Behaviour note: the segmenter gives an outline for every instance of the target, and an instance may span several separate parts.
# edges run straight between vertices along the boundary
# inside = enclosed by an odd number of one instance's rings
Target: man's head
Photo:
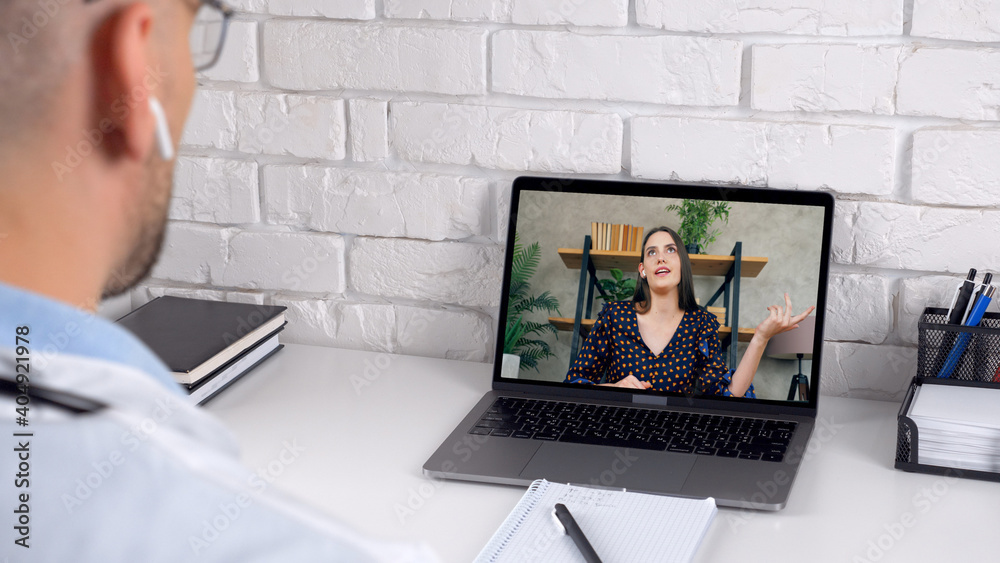
[[[155,97],[162,105],[171,145],[176,145],[188,113],[196,82],[188,39],[201,0],[3,0],[0,9],[0,124],[0,228],[12,231],[0,253],[0,261],[17,255],[13,244],[49,239],[46,250],[56,255],[66,249],[87,256],[64,274],[101,286],[95,289],[107,295],[121,293],[145,276],[154,262],[162,241],[170,194],[173,162],[162,158],[155,141],[158,124],[149,98]],[[29,210],[40,224],[28,225]],[[29,281],[19,284],[45,293]],[[72,265],[73,254],[63,257]]]

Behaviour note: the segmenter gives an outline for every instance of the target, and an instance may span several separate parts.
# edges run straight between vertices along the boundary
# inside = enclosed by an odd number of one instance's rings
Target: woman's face
[[[646,241],[643,253],[643,260],[639,267],[639,273],[645,277],[653,291],[674,288],[679,285],[681,277],[681,264],[678,252],[677,245],[669,233],[661,231],[655,233]]]

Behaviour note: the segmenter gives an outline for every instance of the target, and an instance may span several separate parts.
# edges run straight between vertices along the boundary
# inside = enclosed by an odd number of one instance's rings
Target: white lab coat
[[[70,414],[60,409],[29,403],[28,426],[18,426],[15,399],[0,395],[0,545],[0,554],[15,562],[120,562],[139,563],[194,561],[245,562],[268,561],[398,561],[419,562],[436,560],[424,546],[390,545],[366,539],[345,526],[276,493],[268,483],[239,463],[235,439],[216,419],[139,370],[120,364],[72,355],[59,355],[47,361],[44,370],[31,370],[31,383],[90,397],[109,406],[92,414]],[[0,374],[11,376],[15,373],[12,350],[0,348]],[[27,549],[15,543],[27,530]],[[18,530],[18,519],[27,515],[27,527]],[[28,438],[13,434],[31,432]]]

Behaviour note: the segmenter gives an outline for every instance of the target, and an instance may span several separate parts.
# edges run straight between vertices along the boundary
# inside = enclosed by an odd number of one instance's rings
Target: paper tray
[[[967,387],[994,388],[1000,388],[1000,383],[961,380],[957,379],[929,378],[922,378],[916,375],[911,382],[897,416],[897,444],[894,468],[901,470],[928,474],[959,477],[1000,482],[1000,473],[955,468],[919,463],[919,433],[916,423],[907,416],[916,390],[921,385],[955,385]]]

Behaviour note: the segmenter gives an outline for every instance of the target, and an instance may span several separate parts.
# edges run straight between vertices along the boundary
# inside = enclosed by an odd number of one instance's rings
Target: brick
[[[1000,152],[1000,131],[977,129],[947,129],[927,128],[914,132],[911,166],[912,199],[917,203],[975,206],[996,206],[1000,201],[1000,169],[996,166],[997,156]]]
[[[227,224],[255,223],[260,221],[260,212],[257,163],[253,162],[214,158],[190,157],[182,156],[176,161],[170,215],[171,219]]]
[[[350,123],[350,133],[353,161],[368,162],[382,160],[388,155],[388,133],[387,129],[388,115],[388,102],[383,100],[363,99],[353,99],[349,101]]]
[[[369,236],[404,237],[434,240],[453,239],[490,234],[490,191],[486,179],[429,174],[387,172],[294,165],[264,167],[264,178],[268,221],[319,231],[348,233]]]
[[[739,41],[692,37],[651,36],[647,37],[607,36],[587,36],[569,32],[505,30],[494,33],[492,90],[499,93],[548,98],[576,98],[646,102],[677,105],[712,106],[738,105],[739,101],[742,45]]]
[[[835,205],[834,220],[832,231],[831,256],[833,262],[843,264],[852,264],[854,260],[854,236],[856,229],[856,223],[859,210],[859,203],[850,201],[837,201]]]
[[[467,165],[518,171],[601,173],[618,173],[621,169],[623,125],[619,114],[566,111],[547,111],[441,103],[391,103],[390,141],[399,158],[409,161]]]
[[[492,353],[493,321],[484,314],[467,310],[448,310],[401,306],[396,306],[396,340],[398,345],[395,351],[402,354],[480,362],[487,361]]]
[[[371,295],[432,301],[475,307],[497,307],[499,303],[503,263],[503,251],[502,247],[453,242],[430,242],[396,239],[359,238],[354,241],[349,260],[352,290]]]
[[[343,100],[309,96],[291,95],[271,95],[246,93],[237,95],[236,99],[239,131],[238,151],[246,153],[259,154],[286,155],[307,158],[320,158],[330,160],[343,160],[346,156],[346,123]]]
[[[234,234],[232,230],[223,228],[170,221],[167,226],[163,246],[157,262],[152,271],[151,276],[158,279],[199,284],[206,284],[220,276],[226,264],[228,239]]]
[[[376,24],[349,24],[333,22],[289,20],[272,20],[264,23],[264,62],[265,74],[272,85],[278,88],[300,91],[350,89],[382,90],[463,95],[486,94],[486,42],[488,33],[485,29],[388,26]]]
[[[258,34],[256,22],[238,21],[233,21],[229,25],[223,50],[218,61],[212,67],[201,73],[205,78],[218,81],[228,81],[244,83],[256,83],[260,78],[258,59]]]
[[[320,158],[330,160],[340,160],[346,157],[346,120],[343,100],[322,97],[287,94],[267,94],[252,92],[208,91],[199,91],[196,96],[183,140],[186,145],[257,154],[287,155],[305,158]]]
[[[189,116],[181,140],[182,145],[201,147],[211,147],[231,151],[236,151],[238,141],[237,122],[234,92],[215,90],[201,88],[195,91]]]
[[[861,265],[900,269],[918,270],[964,274],[972,264],[984,271],[1000,271],[1000,246],[968,244],[967,241],[987,241],[1000,240],[1000,210],[970,210],[911,206],[889,203],[859,203],[855,227],[855,251],[854,262]]]
[[[330,18],[366,20],[376,18],[375,0],[233,0],[229,3],[240,12],[252,12],[286,16],[323,17]]]
[[[636,117],[632,122],[631,169],[633,176],[641,178],[765,185],[778,188],[826,188],[844,193],[891,194],[894,181],[895,133],[893,129],[862,126],[778,123],[671,117]]]
[[[824,350],[824,356],[822,365],[821,388],[824,392],[833,391],[846,382],[846,393],[840,393],[856,398],[890,401],[898,401],[902,399],[916,370],[917,362],[917,348],[883,345],[877,346],[860,344],[826,343]],[[823,379],[830,379],[832,384],[829,389]]]
[[[640,178],[717,182],[753,185],[763,185],[766,181],[767,157],[767,124],[758,122],[666,117],[637,117],[632,119],[631,152],[631,171],[633,176]]]
[[[829,278],[825,339],[837,341],[859,341],[874,344],[882,344],[893,330],[894,315],[893,310],[894,293],[887,279],[879,276],[847,274],[834,274]]]
[[[824,342],[821,367],[820,388],[820,394],[828,396],[836,396],[847,397],[849,394],[849,386],[845,375],[841,367],[836,362],[836,347],[844,345],[838,343]]]
[[[170,296],[228,302],[254,304],[264,304],[264,295],[259,293],[230,292],[221,290],[198,288],[179,288],[141,284],[135,287],[131,293],[132,305],[133,309],[137,308],[157,297]]]
[[[934,307],[949,308],[955,291],[963,277],[936,276],[923,276],[915,278],[906,278],[901,281],[901,302],[897,332],[901,340],[908,344],[917,345],[919,332],[917,325],[923,312],[926,307]]]
[[[386,352],[395,352],[395,310],[392,304],[369,304],[313,299],[300,299],[280,296],[272,299],[272,304],[289,307],[286,313],[288,324],[282,334],[282,340],[291,343],[328,346],[340,348]]]
[[[913,5],[911,36],[982,42],[1000,42],[1000,10],[995,2],[988,0],[914,0]]]
[[[1000,49],[982,48],[947,48],[917,47],[909,53],[905,53],[900,67],[897,89],[897,113],[901,115],[935,116],[974,120],[1000,120]]]
[[[903,6],[901,2],[890,0],[744,0],[737,2],[726,0],[706,0],[698,2],[689,2],[682,0],[636,0],[636,15],[638,25],[674,31],[708,33],[744,33],[767,32],[812,35],[848,36],[883,35],[901,35],[903,30]]]
[[[467,21],[486,21],[504,23],[510,23],[514,0],[385,0],[384,11],[385,16],[389,18],[404,18]]]
[[[341,236],[328,234],[265,232],[239,232],[231,238],[228,264],[221,276],[213,278],[213,282],[217,285],[247,289],[264,289],[319,293],[343,293],[345,289],[344,254],[344,242]]]
[[[629,4],[628,0],[513,0],[512,23],[526,25],[562,25],[622,27],[628,25],[628,16]]]
[[[829,45],[788,44],[784,45],[756,45],[752,47],[751,106],[755,109],[767,111],[805,111],[809,112],[850,111],[879,114],[892,114],[899,56],[902,47],[882,45]]]
[[[896,137],[895,130],[891,128],[844,125],[827,125],[799,123],[775,123],[768,127],[768,185],[777,188],[823,188],[846,194],[888,195],[892,193],[895,181],[895,157]]]

